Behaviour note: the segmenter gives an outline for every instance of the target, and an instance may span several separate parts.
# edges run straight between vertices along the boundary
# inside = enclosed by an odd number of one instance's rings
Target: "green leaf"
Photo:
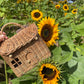
[[[60,25],[66,27],[66,26],[70,26],[70,23],[73,21],[71,20],[68,21],[68,19],[64,24]]]
[[[0,6],[1,4],[1,3],[5,0],[0,0]]]
[[[12,81],[14,80],[10,81],[13,83],[11,84],[20,84],[20,81],[16,80]]]
[[[71,37],[69,33],[65,31],[63,31],[61,37],[62,37],[61,41],[64,42],[71,42]]]
[[[80,84],[84,84],[84,80],[80,80]]]
[[[71,49],[69,50],[74,50],[74,46],[73,39],[71,37],[70,32],[69,34],[66,30],[64,31],[63,31],[61,36],[62,38],[63,39],[59,40],[59,43],[60,45],[67,44],[67,46]]]
[[[33,82],[36,78],[35,72],[37,68],[36,66],[35,68],[34,68],[26,73],[26,74],[18,78],[16,78],[10,81],[14,84],[19,84],[19,82],[28,81],[32,81]],[[31,83],[30,82],[30,84],[31,84]]]
[[[5,14],[0,12],[0,17],[3,17],[4,15]]]
[[[28,81],[22,81],[18,84],[35,84],[37,83],[30,80],[26,80]]]
[[[53,55],[53,59],[58,62],[60,61],[61,53],[62,50],[61,47],[56,47],[55,49],[51,51]]]
[[[6,71],[9,73],[12,74],[15,73],[11,70],[13,69],[10,69]]]
[[[61,64],[62,64],[68,61],[72,58],[73,54],[73,50],[72,52],[62,50],[61,47],[56,47],[53,51],[52,49],[53,59],[53,60]]]
[[[40,78],[40,81],[38,78],[36,84],[43,84],[43,82]]]
[[[63,51],[62,56],[60,58],[60,63],[62,64],[67,62],[72,59],[73,54],[73,50],[72,52],[67,52]]]
[[[11,84],[35,84],[37,83],[32,80],[34,79],[30,80],[23,80],[25,81],[14,80],[10,81],[13,83]],[[24,77],[24,79],[25,79],[25,78]]]
[[[71,13],[67,13],[68,14],[64,17],[67,18],[65,19],[72,18],[73,14]]]
[[[2,82],[0,82],[0,84],[6,84],[6,82],[4,81]]]
[[[4,8],[0,8],[0,10],[5,11],[7,10]]]
[[[80,23],[82,24],[76,25],[73,23],[72,22],[72,26],[71,24],[73,30],[75,30],[80,33],[81,36],[84,36],[84,22]]]
[[[66,80],[63,80],[61,84],[66,84]]]
[[[76,65],[77,63],[77,61],[72,59],[68,62],[69,69],[70,68]]]
[[[31,84],[37,84],[36,81]]]
[[[13,22],[25,24],[26,22],[26,20],[22,20],[12,19],[4,19],[3,22],[4,20],[4,24],[11,22]]]
[[[79,84],[78,81],[79,81],[76,77],[70,76],[68,82],[69,80],[69,84]]]
[[[76,51],[80,52],[82,56],[83,55],[84,57],[84,44],[79,45],[81,46],[77,45],[76,47]]]
[[[73,69],[74,69],[73,66],[75,66],[76,63],[76,66],[74,71],[73,70],[69,71],[69,72],[73,73],[71,75],[69,78],[69,80],[70,84],[79,84],[78,81],[80,80],[82,83],[84,79],[84,73],[83,75],[84,71],[84,56],[80,56],[77,58],[78,57],[73,57],[73,60],[70,60],[69,63],[68,63],[70,68]],[[74,72],[71,72],[71,71],[73,71]],[[73,62],[70,62],[71,61]]]
[[[73,29],[69,26],[70,27],[59,27],[59,28],[60,31],[58,32],[62,33],[67,32],[71,32],[72,30]]]

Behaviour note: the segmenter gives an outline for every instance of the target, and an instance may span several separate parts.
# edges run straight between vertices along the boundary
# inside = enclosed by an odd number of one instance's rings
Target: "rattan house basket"
[[[25,73],[35,67],[38,63],[39,62],[42,60],[47,58],[51,56],[51,54],[48,48],[42,39],[38,34],[37,27],[34,23],[25,28],[23,28],[25,27],[21,25],[16,23],[8,23],[2,27],[1,31],[3,32],[3,29],[7,27],[8,25],[12,25],[19,26],[21,29],[22,27],[22,30],[10,38],[1,43],[0,44],[0,54],[2,57],[6,62],[12,69],[16,75],[18,77],[22,76]]]

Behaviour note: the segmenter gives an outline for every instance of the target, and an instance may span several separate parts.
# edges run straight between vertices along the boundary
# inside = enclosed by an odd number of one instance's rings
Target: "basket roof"
[[[31,42],[38,33],[37,28],[37,27],[34,23],[32,24],[27,27],[23,29],[15,35],[1,43],[0,46],[0,55],[2,56],[6,56],[12,53],[21,48],[21,47],[26,45],[26,44]]]

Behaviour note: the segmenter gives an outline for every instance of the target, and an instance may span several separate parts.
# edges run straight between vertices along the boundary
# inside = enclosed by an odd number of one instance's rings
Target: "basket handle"
[[[6,26],[12,24],[10,25],[14,25],[20,27],[21,29],[25,29],[23,28],[25,27],[20,24],[12,22],[5,24],[1,29],[1,34],[3,34],[3,31]]]

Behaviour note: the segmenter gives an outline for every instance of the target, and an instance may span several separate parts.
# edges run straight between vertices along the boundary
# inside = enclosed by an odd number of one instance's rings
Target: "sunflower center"
[[[63,8],[67,9],[67,6],[66,6]]]
[[[73,12],[77,12],[75,9]]]
[[[53,72],[53,69],[48,68],[44,66],[43,71],[42,69],[42,74],[44,74],[44,78],[47,78],[47,80],[50,80],[54,78],[56,74],[56,73],[55,69]]]
[[[59,8],[59,6],[56,7]]]
[[[42,37],[45,42],[46,40],[46,42],[50,40],[52,36],[52,32],[53,34],[52,28],[49,24],[45,24],[42,29],[41,34]]]
[[[39,12],[35,12],[34,14],[35,18],[36,18],[40,17],[40,13]]]

